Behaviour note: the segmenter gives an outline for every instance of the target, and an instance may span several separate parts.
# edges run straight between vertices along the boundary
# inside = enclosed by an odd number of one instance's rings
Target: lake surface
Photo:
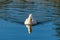
[[[36,2],[38,3],[32,2],[23,2],[23,1],[19,3],[13,2],[9,2],[3,3],[5,2],[1,3],[0,4],[0,40],[60,40],[60,13],[59,9],[60,11],[60,6],[58,2],[58,4],[53,2],[47,1],[49,2],[44,1],[46,2],[39,2],[41,3]],[[40,21],[40,24],[32,27],[32,32],[30,35],[27,31],[27,29],[25,25],[23,24],[22,24],[26,18],[27,18],[30,13],[34,15],[33,16],[39,23]]]

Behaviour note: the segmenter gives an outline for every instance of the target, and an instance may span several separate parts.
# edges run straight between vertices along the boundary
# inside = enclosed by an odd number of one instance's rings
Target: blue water
[[[0,40],[57,40],[56,36],[54,36],[56,32],[54,31],[56,30],[52,30],[56,27],[53,23],[54,22],[49,22],[42,25],[38,25],[33,27],[32,30],[33,30],[31,34],[28,34],[27,29],[25,26],[26,25],[21,25],[9,22],[2,20],[0,20]]]
[[[60,9],[57,7],[56,6],[53,2],[45,2],[30,4],[32,3],[22,3],[24,2],[20,3],[16,3],[12,2],[11,3],[1,4],[0,7],[1,8],[0,11],[0,40],[59,40],[60,38],[60,15],[57,14],[60,13],[58,10]],[[22,24],[26,18],[27,18],[30,13],[32,13],[34,18],[39,22],[40,22],[40,24],[32,27],[32,32],[33,33],[29,34],[25,25],[23,24]],[[54,8],[54,6],[55,6],[55,7]]]

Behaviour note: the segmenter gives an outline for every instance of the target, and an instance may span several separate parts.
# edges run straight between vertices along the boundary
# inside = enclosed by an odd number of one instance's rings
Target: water
[[[60,8],[59,10],[60,6],[59,3],[55,3],[50,1],[45,1],[38,3],[40,2],[34,3],[36,2],[29,2],[23,1],[25,2],[21,1],[20,3],[12,2],[13,1],[5,3],[4,2],[0,3],[0,40],[60,40],[60,13],[59,15],[60,11],[59,12]],[[30,34],[29,35],[27,29],[24,24],[22,24],[26,18],[27,18],[30,13],[32,13],[34,18],[39,22],[40,22],[40,24],[32,27],[32,33]]]

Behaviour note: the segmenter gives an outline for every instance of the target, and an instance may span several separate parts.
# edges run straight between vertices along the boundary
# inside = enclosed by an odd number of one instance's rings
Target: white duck
[[[29,17],[25,20],[24,24],[25,24],[28,30],[29,35],[32,31],[32,25],[37,24],[37,22],[34,18],[33,20],[32,14],[29,14]]]

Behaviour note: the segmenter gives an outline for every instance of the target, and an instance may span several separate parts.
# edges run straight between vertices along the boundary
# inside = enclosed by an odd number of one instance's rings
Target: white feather
[[[37,24],[37,22],[32,16],[32,14],[29,14],[29,17],[25,20],[24,24],[25,24],[28,30],[29,35],[30,34],[32,30],[32,26],[31,25]]]

